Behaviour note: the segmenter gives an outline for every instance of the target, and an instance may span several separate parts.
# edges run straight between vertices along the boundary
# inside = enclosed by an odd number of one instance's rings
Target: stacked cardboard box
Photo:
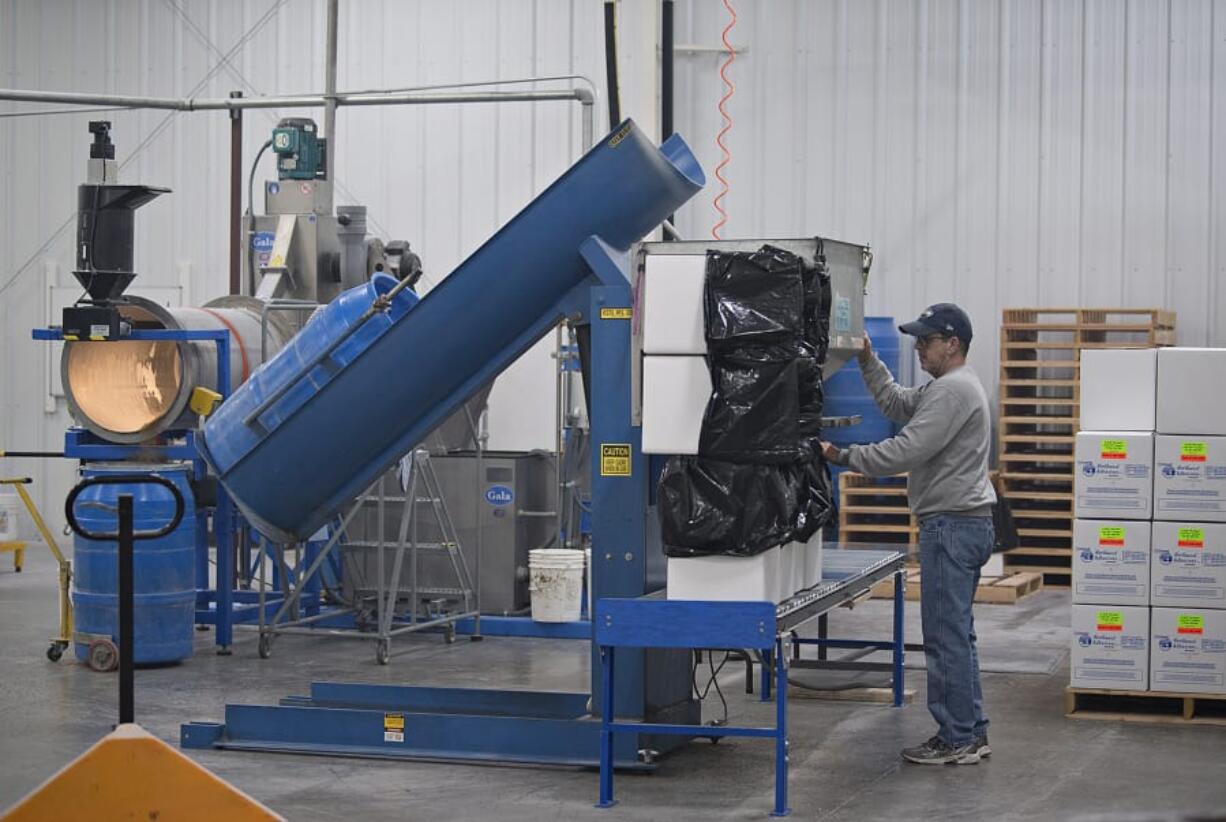
[[[1084,352],[1081,364],[1082,428],[1075,439],[1073,621],[1071,685],[1075,687],[1190,693],[1226,693],[1226,413],[1226,349],[1169,349]]]

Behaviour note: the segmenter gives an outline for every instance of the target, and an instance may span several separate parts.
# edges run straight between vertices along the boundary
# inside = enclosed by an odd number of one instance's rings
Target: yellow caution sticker
[[[385,742],[405,742],[405,718],[403,713],[385,713],[383,722]]]
[[[608,320],[612,319],[627,320],[631,319],[633,315],[632,308],[628,307],[608,307],[600,309],[599,317],[603,320]]]
[[[1096,616],[1097,628],[1098,631],[1106,631],[1117,632],[1123,630],[1123,613],[1119,611],[1098,611]]]
[[[1180,460],[1183,462],[1205,462],[1207,459],[1207,442],[1203,441],[1183,441],[1180,445]]]
[[[1127,441],[1120,439],[1105,439],[1101,441],[1101,458],[1107,460],[1127,460]]]
[[[614,443],[602,443],[600,447],[600,476],[621,477],[631,477],[631,448],[630,444]]]
[[[633,122],[627,122],[609,141],[609,147],[616,147],[631,131],[633,127]]]
[[[1100,546],[1109,547],[1122,547],[1124,544],[1126,532],[1125,528],[1121,526],[1104,526],[1099,528],[1099,542]]]
[[[1180,527],[1177,533],[1177,546],[1183,548],[1204,548],[1204,528]]]
[[[1202,635],[1204,631],[1204,619],[1203,615],[1193,614],[1179,614],[1177,618],[1177,633],[1182,634]]]

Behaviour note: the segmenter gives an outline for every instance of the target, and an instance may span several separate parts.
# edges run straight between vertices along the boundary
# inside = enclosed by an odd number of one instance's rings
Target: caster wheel
[[[376,642],[376,661],[381,665],[388,665],[390,658],[390,640],[383,639]]]
[[[87,664],[92,670],[100,672],[108,672],[117,668],[119,659],[119,652],[115,644],[108,639],[95,639],[88,644],[87,655]]]
[[[47,648],[46,655],[50,661],[55,662],[59,661],[61,658],[65,649],[64,646],[57,643],[53,643]]]
[[[268,659],[271,655],[271,645],[272,639],[271,635],[261,635],[258,644],[258,654],[261,659]]]

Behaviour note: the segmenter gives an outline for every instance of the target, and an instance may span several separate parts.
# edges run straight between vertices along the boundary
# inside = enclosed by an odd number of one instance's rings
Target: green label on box
[[[1102,459],[1113,459],[1120,460],[1127,459],[1127,441],[1120,439],[1105,439],[1101,441],[1101,447],[1100,451]]]
[[[1180,614],[1177,618],[1177,632],[1181,634],[1203,634],[1204,624],[1204,616],[1195,614]]]
[[[1204,548],[1204,530],[1200,528],[1180,527],[1177,532],[1177,543],[1178,547]]]
[[[1181,461],[1192,462],[1205,462],[1207,459],[1207,442],[1203,441],[1183,441],[1180,445],[1180,457]]]
[[[1102,526],[1099,530],[1099,540],[1100,546],[1121,546],[1124,544],[1126,529],[1121,526]]]
[[[1122,631],[1123,625],[1123,613],[1119,611],[1097,611],[1097,631]]]

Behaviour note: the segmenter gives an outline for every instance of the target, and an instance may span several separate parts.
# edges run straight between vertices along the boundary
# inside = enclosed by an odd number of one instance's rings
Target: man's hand
[[[836,464],[841,464],[842,453],[842,449],[826,441],[821,441],[822,454],[828,462]]]
[[[871,340],[866,331],[863,338],[863,346],[857,353],[858,359],[862,362],[868,361],[872,356],[873,350]]]

